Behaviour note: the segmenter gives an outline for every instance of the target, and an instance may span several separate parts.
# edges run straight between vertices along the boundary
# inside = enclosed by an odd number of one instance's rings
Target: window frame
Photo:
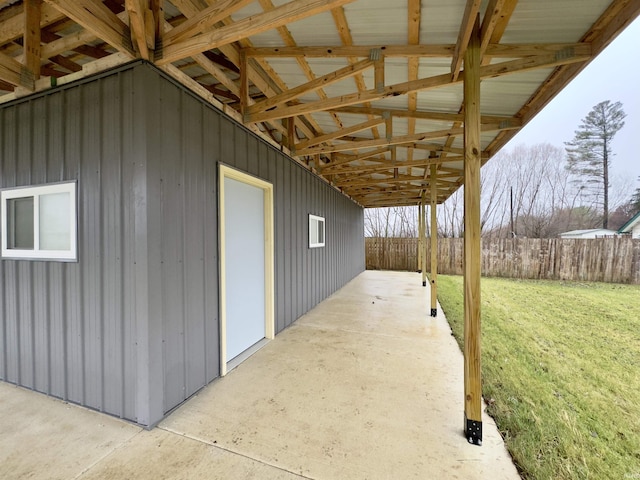
[[[318,248],[325,247],[326,243],[326,221],[324,217],[316,216],[318,215],[309,214],[309,248]],[[322,224],[322,229],[323,237],[321,243],[318,238],[312,238],[312,225],[314,221],[318,224]],[[317,227],[315,231],[318,231]]]
[[[77,181],[62,182],[15,187],[0,188],[0,230],[1,242],[0,259],[5,260],[40,260],[70,262],[78,262],[77,247],[78,224],[77,219]],[[40,196],[56,193],[69,193],[69,219],[70,241],[69,249],[63,250],[44,250],[40,248]],[[8,248],[8,219],[7,204],[9,199],[33,197],[34,237],[33,250]]]

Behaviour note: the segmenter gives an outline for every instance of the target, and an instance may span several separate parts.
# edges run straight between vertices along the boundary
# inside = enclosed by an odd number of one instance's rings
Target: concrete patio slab
[[[428,291],[417,274],[367,271],[322,303],[223,378],[219,379],[186,402],[153,431],[0,382],[0,478],[144,479],[148,478],[331,479],[441,478],[446,479],[519,479],[518,474],[490,417],[483,417],[484,439],[483,447],[469,445],[463,435],[463,357],[441,312],[436,319],[429,317]]]
[[[367,271],[314,309],[236,369],[189,401],[161,423],[160,428],[207,442],[311,478],[335,479],[380,478],[476,478],[511,479],[520,478],[490,417],[483,418],[484,442],[482,447],[468,445],[463,435],[463,370],[462,355],[443,316],[429,317],[428,288],[423,288],[418,274]]]

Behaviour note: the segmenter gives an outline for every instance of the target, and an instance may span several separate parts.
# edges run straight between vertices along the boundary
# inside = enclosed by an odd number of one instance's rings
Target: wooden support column
[[[31,82],[40,79],[41,59],[41,31],[40,27],[42,2],[41,0],[26,0],[24,3],[25,32],[24,37],[24,62]]]
[[[249,81],[248,62],[248,58],[244,49],[243,48],[240,52],[240,112],[243,117],[243,121],[247,122],[246,121],[246,112],[248,108],[249,104]]]
[[[426,254],[427,246],[426,231],[427,233],[426,214],[426,195],[427,194],[423,193],[421,198],[422,212],[422,223],[423,227],[422,236],[422,249],[421,254],[422,262],[421,266],[422,276],[422,283],[423,287],[426,287],[427,281],[427,258]]]
[[[431,254],[430,285],[431,293],[431,316],[436,318],[437,314],[437,262],[438,250],[436,209],[437,205],[437,165],[433,164],[430,168],[430,196],[431,236],[430,240]]]
[[[422,212],[423,206],[421,201],[418,205],[418,235],[417,250],[418,248],[417,257],[417,265],[418,273],[422,273],[422,256],[423,250],[422,246],[423,238],[423,214]]]
[[[464,180],[464,379],[465,401],[465,434],[469,442],[478,445],[482,445],[481,374],[481,314],[480,310],[481,252],[480,205],[480,172],[481,164],[480,125],[480,47],[479,20],[477,17],[464,58]]]

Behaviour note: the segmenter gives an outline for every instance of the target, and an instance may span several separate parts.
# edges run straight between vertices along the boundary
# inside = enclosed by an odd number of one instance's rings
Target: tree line
[[[605,101],[596,105],[580,124],[573,139],[562,148],[545,143],[531,146],[521,145],[509,150],[502,150],[483,167],[481,174],[481,224],[483,237],[509,238],[515,236],[533,238],[549,238],[570,230],[597,228],[617,229],[640,210],[640,186],[633,190],[633,180],[622,175],[611,175],[611,165],[614,153],[611,147],[613,138],[624,125],[625,114],[620,102]],[[417,207],[397,207],[385,209],[368,209],[365,213],[365,235],[370,236],[395,237],[411,237],[417,235]],[[438,206],[437,215],[439,236],[458,237],[463,235],[463,186],[443,204]]]

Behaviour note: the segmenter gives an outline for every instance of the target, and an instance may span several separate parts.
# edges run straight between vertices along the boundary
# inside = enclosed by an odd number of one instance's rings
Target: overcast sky
[[[623,174],[634,179],[633,189],[640,185],[637,179],[640,174],[640,63],[638,59],[637,49],[640,44],[640,17],[624,31],[550,103],[504,147],[508,149],[520,144],[532,145],[547,142],[560,147],[564,147],[564,142],[571,141],[581,121],[595,105],[604,100],[620,101],[626,114],[625,125],[614,138],[613,147],[615,155],[612,166],[614,174]]]

